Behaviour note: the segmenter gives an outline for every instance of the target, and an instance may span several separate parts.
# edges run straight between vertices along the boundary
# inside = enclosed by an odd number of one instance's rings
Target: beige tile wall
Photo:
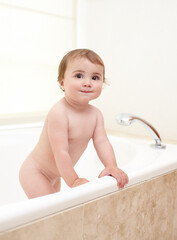
[[[0,236],[0,240],[23,240],[21,239],[30,240],[56,240],[82,240],[80,239],[89,240],[131,240],[177,240],[177,186],[177,171],[173,172],[131,187],[118,192],[90,202],[85,204],[68,210],[22,227],[12,231],[7,232]]]
[[[174,215],[174,219],[173,226],[174,227],[173,232],[173,240],[176,240],[177,238],[177,198],[176,196],[175,210],[173,211],[175,211]]]

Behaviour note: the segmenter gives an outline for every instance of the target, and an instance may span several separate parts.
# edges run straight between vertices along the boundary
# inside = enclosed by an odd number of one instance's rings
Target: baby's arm
[[[94,133],[93,140],[94,146],[100,159],[105,167],[105,169],[100,173],[99,177],[107,176],[109,175],[115,178],[116,178],[118,187],[123,188],[128,182],[128,178],[127,174],[120,169],[117,165],[115,155],[111,144],[110,143],[105,130],[104,127],[104,120],[102,115],[100,111],[98,109],[97,118],[97,124]]]
[[[77,174],[74,169],[72,160],[69,154],[68,137],[68,120],[66,115],[64,111],[60,110],[54,108],[49,114],[48,117],[48,133],[49,139],[51,146],[55,159],[57,167],[61,176],[69,187],[75,187],[85,183],[89,181],[87,179],[79,178]]]

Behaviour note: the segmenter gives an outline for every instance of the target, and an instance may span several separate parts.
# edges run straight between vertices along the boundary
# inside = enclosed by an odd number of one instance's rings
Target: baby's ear
[[[64,91],[65,90],[64,87],[64,80],[62,80],[58,83],[60,84],[60,88]]]

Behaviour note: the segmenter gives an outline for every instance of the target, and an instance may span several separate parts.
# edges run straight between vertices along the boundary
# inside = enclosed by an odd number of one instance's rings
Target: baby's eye
[[[95,80],[99,80],[99,77],[97,76],[93,76],[92,79]]]
[[[83,75],[79,73],[74,76],[77,78],[82,78],[83,76]]]

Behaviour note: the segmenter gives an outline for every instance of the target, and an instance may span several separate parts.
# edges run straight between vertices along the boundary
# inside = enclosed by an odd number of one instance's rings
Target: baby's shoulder
[[[48,118],[53,119],[60,119],[62,117],[63,119],[66,115],[66,109],[63,103],[61,102],[63,101],[58,101],[50,110],[48,114]]]
[[[92,105],[89,105],[89,106],[91,110],[91,111],[95,112],[99,114],[102,114],[99,108],[96,107]]]
[[[90,110],[91,108],[92,114],[93,112],[95,116],[100,118],[101,117],[102,119],[103,116],[101,111],[99,111],[101,110],[96,107],[92,105],[90,105]]]

